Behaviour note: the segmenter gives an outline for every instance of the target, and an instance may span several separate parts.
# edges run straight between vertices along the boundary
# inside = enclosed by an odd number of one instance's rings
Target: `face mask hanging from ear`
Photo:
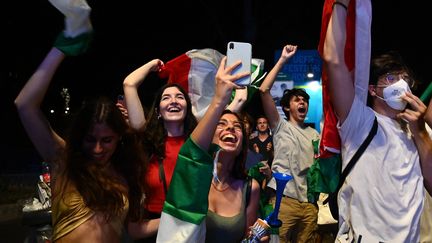
[[[388,86],[383,89],[383,98],[378,96],[377,97],[383,100],[392,108],[396,110],[400,110],[400,111],[404,110],[407,104],[407,102],[402,99],[401,96],[405,94],[406,92],[410,92],[411,94],[411,91],[406,81],[402,79],[400,79],[400,80]]]

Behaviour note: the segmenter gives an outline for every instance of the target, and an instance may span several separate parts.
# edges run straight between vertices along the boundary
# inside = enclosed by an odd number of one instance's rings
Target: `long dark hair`
[[[114,102],[105,97],[97,97],[85,101],[72,122],[66,140],[65,168],[67,183],[72,182],[76,187],[83,199],[87,207],[95,211],[102,212],[107,219],[120,215],[125,204],[123,198],[124,194],[119,185],[124,184],[123,180],[127,180],[128,190],[129,211],[128,216],[132,219],[136,220],[139,216],[141,201],[144,189],[143,181],[144,183],[143,174],[146,158],[140,142],[138,134],[131,129],[128,125],[119,109],[115,106]],[[109,161],[120,178],[113,177],[113,175],[108,174],[108,170],[101,169],[98,165],[88,159],[88,155],[82,150],[82,145],[85,137],[95,124],[105,124],[121,137],[115,151]]]
[[[231,114],[235,116],[236,116],[242,127],[242,132],[243,136],[242,143],[242,149],[239,155],[235,157],[235,162],[233,168],[231,172],[231,176],[237,179],[246,179],[247,176],[245,166],[247,156],[248,146],[248,136],[249,136],[246,131],[243,121],[243,120],[240,115],[234,112],[227,109],[222,112],[221,117],[226,114]]]
[[[149,155],[153,155],[159,158],[165,158],[165,139],[167,135],[163,120],[158,118],[159,111],[159,105],[162,98],[162,95],[166,88],[175,87],[184,95],[187,105],[186,114],[184,122],[184,133],[185,137],[189,136],[197,125],[197,120],[192,112],[192,104],[189,96],[185,90],[178,84],[174,83],[169,83],[160,88],[155,98],[151,108],[149,112],[149,117],[147,123],[144,127],[142,131],[142,137],[144,146],[148,152]]]

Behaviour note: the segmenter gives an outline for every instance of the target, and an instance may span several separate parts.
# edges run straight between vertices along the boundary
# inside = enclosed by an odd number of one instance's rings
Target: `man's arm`
[[[270,128],[273,129],[275,128],[279,121],[280,117],[276,108],[276,106],[270,93],[270,90],[273,85],[278,73],[282,68],[287,61],[294,55],[297,49],[297,46],[291,45],[286,45],[283,49],[280,57],[278,61],[272,69],[265,78],[260,88],[260,92],[263,108],[265,114],[268,119]]]
[[[330,95],[333,107],[340,122],[344,122],[348,114],[354,99],[355,93],[353,77],[352,73],[350,73],[345,63],[344,53],[346,38],[346,27],[347,7],[349,3],[349,0],[337,0],[338,4],[333,4],[333,10],[327,30],[324,46],[324,50],[323,54],[324,64],[328,74]]]

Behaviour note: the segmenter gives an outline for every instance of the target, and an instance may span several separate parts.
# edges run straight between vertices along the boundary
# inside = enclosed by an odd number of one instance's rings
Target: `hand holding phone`
[[[116,105],[119,109],[123,115],[123,116],[128,122],[128,112],[126,107],[126,103],[124,97],[124,95],[118,95],[117,99],[117,103]]]
[[[118,95],[117,99],[117,103],[119,103],[123,105],[124,106],[126,106],[124,98],[124,95],[120,95],[122,94]]]
[[[242,62],[237,68],[233,70],[232,74],[244,72],[251,72],[252,49],[252,44],[243,42],[238,42],[230,41],[227,46],[227,66],[231,66],[231,65],[239,60]],[[241,78],[236,81],[236,84],[240,86],[245,86],[250,85],[251,81],[251,77],[249,74],[248,76]]]

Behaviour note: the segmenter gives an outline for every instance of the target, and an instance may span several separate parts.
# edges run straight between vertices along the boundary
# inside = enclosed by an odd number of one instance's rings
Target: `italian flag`
[[[214,95],[215,83],[215,76],[219,67],[221,59],[225,56],[218,51],[210,48],[206,48],[204,49],[193,49],[167,62],[159,73],[160,78],[168,78],[168,83],[178,83],[184,88],[189,95],[192,105],[192,112],[199,121],[203,117]],[[253,58],[251,61],[252,66],[251,75],[252,85],[248,87],[248,101],[253,96],[259,87],[266,73],[264,73],[264,60],[262,59]],[[234,96],[235,90],[233,92],[232,98]]]
[[[349,70],[354,72],[354,82],[356,96],[366,104],[368,90],[370,62],[371,54],[371,43],[370,34],[371,30],[372,10],[370,0],[351,0],[348,7],[346,27],[347,35],[345,49],[345,63]],[[319,147],[319,154],[318,163],[315,163],[308,173],[308,198],[315,198],[321,192],[332,192],[336,189],[341,171],[341,163],[340,152],[341,148],[340,139],[336,125],[338,121],[331,104],[328,85],[328,78],[325,68],[323,68],[322,79],[324,118],[324,125],[322,131],[322,135]],[[326,0],[323,7],[321,32],[318,50],[321,56],[323,53],[324,43],[328,25],[332,13],[333,3],[336,0]]]
[[[212,151],[211,153],[204,151],[189,138],[182,147],[178,157],[176,166],[168,192],[161,217],[157,238],[157,242],[204,242],[206,233],[205,220],[208,209],[208,196],[212,179],[213,163]],[[218,146],[210,148],[210,150],[216,150]]]
[[[203,116],[214,94],[215,76],[221,60],[223,56],[221,53],[213,49],[208,48],[204,49],[193,49],[167,62],[159,73],[160,78],[168,78],[168,83],[179,83],[186,91],[188,93],[192,103],[192,111],[199,121],[202,116]]]
[[[368,88],[371,45],[370,33],[371,19],[372,13],[370,0],[351,0],[348,8],[346,28],[347,32],[347,37],[345,49],[345,58],[347,67],[350,71],[354,70],[355,79],[355,91],[357,96],[366,103]],[[324,110],[325,118],[323,132],[323,136],[320,153],[325,155],[327,151],[340,153],[340,141],[336,127],[337,120],[330,102],[328,86],[327,70],[323,69],[322,81],[323,87]],[[319,47],[319,52],[322,56],[326,32],[332,11],[332,7],[334,0],[326,0],[324,6],[322,20],[321,35]]]

